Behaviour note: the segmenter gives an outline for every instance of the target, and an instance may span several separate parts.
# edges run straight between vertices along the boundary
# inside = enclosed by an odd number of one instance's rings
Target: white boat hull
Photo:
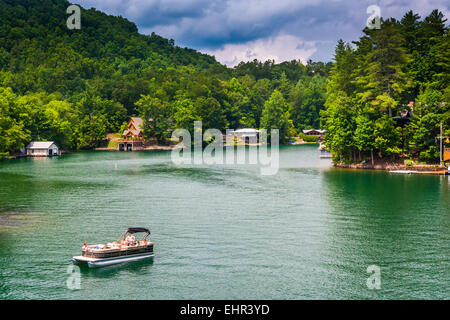
[[[87,264],[89,268],[95,268],[112,265],[126,262],[135,261],[152,258],[154,257],[154,253],[152,252],[143,254],[127,256],[104,259],[92,258],[80,256],[76,256],[72,258],[72,264]]]

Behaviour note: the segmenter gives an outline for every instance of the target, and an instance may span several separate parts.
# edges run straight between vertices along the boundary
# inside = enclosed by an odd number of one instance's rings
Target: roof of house
[[[125,136],[129,134],[130,133],[136,136],[138,136],[141,132],[141,130],[126,130],[123,132],[123,136]]]
[[[143,122],[142,118],[138,117],[131,117],[131,120],[134,124],[137,130],[141,130],[142,126],[143,126]]]
[[[136,136],[138,136],[141,132],[143,126],[143,122],[142,118],[138,117],[131,117],[130,121],[132,122],[134,127],[135,127],[135,130],[130,130],[128,129],[124,131],[122,135],[125,136],[131,133]]]
[[[327,131],[325,130],[314,129],[311,129],[307,130],[302,130],[304,134],[305,132],[305,134],[315,131],[313,132],[324,133]]]
[[[29,145],[25,148],[30,149],[47,149],[51,147],[54,143],[53,141],[43,142],[45,141],[35,141],[28,144]]]
[[[131,133],[136,136],[140,135],[144,126],[144,122],[142,118],[138,117],[131,117],[129,122],[128,123],[129,125],[131,121],[133,125],[135,129],[136,130],[125,129],[122,135],[125,136],[130,133]],[[153,122],[153,118],[149,118],[148,121],[149,122]]]
[[[234,133],[249,133],[253,134],[256,133],[260,133],[260,130],[255,129],[251,128],[245,128],[243,129],[239,129],[234,131]]]

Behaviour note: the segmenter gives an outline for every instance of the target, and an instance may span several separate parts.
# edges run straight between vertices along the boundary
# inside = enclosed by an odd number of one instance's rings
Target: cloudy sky
[[[335,46],[338,39],[349,41],[358,39],[370,15],[366,12],[370,5],[380,6],[382,18],[394,17],[399,19],[407,11],[412,9],[423,17],[429,14],[434,9],[439,9],[445,14],[446,18],[450,18],[450,1],[446,0],[269,0],[70,0],[87,8],[93,7],[110,14],[123,16],[137,24],[141,33],[148,34],[154,32],[162,36],[174,39],[176,44],[183,47],[189,47],[215,56],[218,61],[231,66],[241,61],[274,59],[278,62],[295,59],[321,61],[331,61]]]

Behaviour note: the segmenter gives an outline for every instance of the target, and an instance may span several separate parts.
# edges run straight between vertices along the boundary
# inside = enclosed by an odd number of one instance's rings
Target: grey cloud
[[[140,0],[77,0],[82,6],[93,6],[107,13],[124,16],[137,24],[141,32],[148,33],[155,32],[168,38],[173,38],[178,45],[191,47],[204,50],[217,50],[227,44],[243,44],[260,39],[264,39],[281,34],[287,34],[295,36],[306,41],[313,41],[319,45],[313,59],[331,60],[336,41],[341,38],[347,41],[355,40],[359,37],[368,17],[366,10],[370,4],[380,5],[383,17],[394,17],[398,18],[411,9],[423,16],[427,15],[435,8],[440,9],[445,14],[449,14],[449,3],[445,0],[351,0],[245,0]]]

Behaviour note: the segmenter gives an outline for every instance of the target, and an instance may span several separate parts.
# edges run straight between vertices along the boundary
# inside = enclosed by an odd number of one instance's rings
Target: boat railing
[[[118,256],[125,256],[131,254],[149,252],[153,250],[153,242],[147,242],[144,244],[138,244],[138,243],[134,246],[121,246],[113,248],[101,248],[95,249],[97,248],[92,246],[82,250],[82,256],[87,257],[98,258],[102,258]]]

